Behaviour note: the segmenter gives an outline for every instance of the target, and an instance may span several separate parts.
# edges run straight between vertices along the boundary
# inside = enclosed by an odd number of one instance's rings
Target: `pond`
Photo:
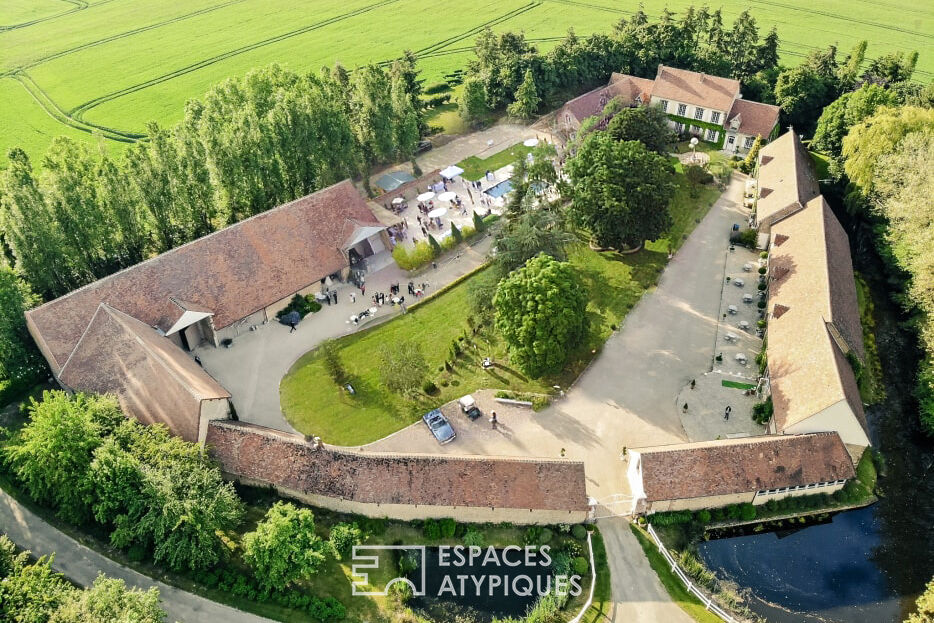
[[[934,443],[920,432],[912,384],[916,367],[915,337],[901,328],[903,320],[877,284],[873,286],[877,326],[876,339],[885,376],[886,400],[867,410],[873,444],[884,455],[885,467],[877,485],[883,496],[873,507],[836,514],[829,524],[811,526],[793,533],[763,533],[705,542],[698,548],[705,563],[720,575],[752,591],[756,598],[750,605],[754,611],[777,623],[808,621],[851,623],[870,621],[882,623],[902,621],[934,573]],[[853,254],[863,274],[881,274],[877,265],[872,265],[874,254],[865,247]]]
[[[449,548],[443,553],[438,547],[426,548],[425,560],[426,596],[413,598],[409,603],[412,608],[432,621],[466,623],[489,623],[495,618],[522,617],[538,598],[540,592],[546,592],[553,581],[551,563],[543,557],[524,559],[524,550],[509,552],[507,557],[511,563],[522,562],[514,567],[502,563],[503,549],[494,550],[500,564],[478,557],[472,561],[468,559],[461,565]],[[527,587],[532,587],[531,595],[516,594],[527,592]],[[421,565],[413,575],[418,576],[421,572]]]

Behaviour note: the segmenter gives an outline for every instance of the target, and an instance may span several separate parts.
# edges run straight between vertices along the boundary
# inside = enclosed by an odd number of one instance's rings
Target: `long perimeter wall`
[[[454,517],[462,521],[485,522],[489,521],[527,524],[576,523],[586,519],[589,511],[583,462],[565,460],[364,453],[322,446],[316,449],[301,436],[240,422],[218,420],[210,422],[206,444],[226,474],[246,484],[273,486],[283,495],[336,511],[406,520],[433,517]]]

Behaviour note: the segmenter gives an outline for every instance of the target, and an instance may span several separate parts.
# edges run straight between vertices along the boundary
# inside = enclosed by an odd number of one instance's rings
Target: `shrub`
[[[711,514],[709,510],[704,509],[697,512],[696,515],[696,519],[699,523],[704,524],[708,524],[711,520]]]
[[[760,328],[765,328],[767,324],[765,320],[763,319],[761,319],[757,321],[757,327]]]
[[[454,519],[450,518],[445,518],[440,520],[439,524],[441,536],[448,539],[454,537],[457,529],[457,523]]]
[[[432,234],[428,234],[428,243],[433,252],[433,257],[435,257],[441,253],[442,249],[437,240]]]
[[[765,283],[763,282],[761,282],[757,284],[757,290],[760,291],[764,291],[766,288],[767,287]]]
[[[486,542],[484,533],[474,528],[469,528],[463,538],[463,544],[469,547],[474,546],[479,547],[483,547]]]
[[[422,389],[424,393],[429,395],[433,395],[438,392],[438,388],[434,381],[430,380],[426,380],[422,385]]]
[[[329,543],[334,554],[337,559],[342,559],[351,553],[353,546],[360,544],[363,538],[362,532],[356,523],[339,523],[330,528]]]
[[[766,302],[762,300],[761,300],[757,302],[757,308],[760,309],[760,310],[765,308],[766,306]]]
[[[762,251],[760,254],[760,258],[763,259],[764,259],[768,258],[769,254],[767,251]]]
[[[671,511],[667,512],[661,512],[653,514],[651,519],[651,523],[661,526],[689,523],[693,520],[693,513],[690,511]]]
[[[276,317],[280,318],[286,314],[296,310],[303,318],[309,314],[319,311],[323,306],[315,300],[313,295],[304,296],[296,293],[293,297],[288,306],[276,313]]]
[[[756,518],[757,512],[755,506],[752,504],[747,502],[740,505],[739,514],[741,520],[746,521],[750,521]]]
[[[346,615],[346,610],[344,605],[339,601],[332,597],[321,598],[311,597],[306,612],[313,618],[322,623],[330,623],[344,619]]]
[[[473,226],[463,226],[461,232],[464,240],[468,240],[474,236],[477,232]]]
[[[435,256],[435,252],[430,244],[422,240],[411,250],[405,246],[400,244],[395,247],[392,252],[393,257],[399,267],[404,270],[414,270],[429,263]]]
[[[538,541],[538,544],[544,545],[550,543],[553,538],[553,531],[546,527],[541,530]]]
[[[481,232],[485,229],[486,225],[485,221],[479,215],[475,210],[472,214],[472,219],[474,224],[474,228],[476,232]]]
[[[463,241],[463,236],[461,231],[453,221],[451,224],[451,236],[450,238],[454,240],[455,244]]]
[[[334,339],[327,339],[319,347],[323,361],[324,367],[329,377],[339,386],[344,386],[349,380],[349,376],[344,367],[339,354],[340,349],[337,343]]]
[[[391,585],[388,592],[390,599],[400,606],[403,606],[409,602],[413,596],[413,592],[411,586],[408,582],[403,582],[399,581]]]
[[[423,535],[430,540],[437,540],[440,538],[441,532],[438,522],[433,519],[426,519],[423,524]]]
[[[550,402],[549,397],[545,396],[534,396],[531,401],[533,411],[537,412],[542,410],[549,406]]]
[[[758,269],[758,273],[761,275],[765,275],[767,272],[767,268],[763,266]]]
[[[587,530],[585,526],[581,524],[575,524],[571,529],[571,533],[574,538],[580,541],[586,540],[587,535]]]
[[[572,564],[572,568],[575,574],[583,576],[589,569],[589,563],[587,559],[581,556],[573,557]]]
[[[527,528],[524,537],[524,543],[527,545],[534,545],[539,543],[542,531],[543,530],[541,526],[534,525]]]
[[[753,406],[752,415],[753,420],[760,425],[765,425],[771,419],[774,409],[771,397],[765,401],[757,403]]]

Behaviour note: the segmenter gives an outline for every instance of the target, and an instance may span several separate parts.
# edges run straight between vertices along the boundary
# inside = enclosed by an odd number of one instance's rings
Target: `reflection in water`
[[[706,542],[699,547],[703,559],[722,576],[752,590],[756,596],[771,604],[753,601],[751,609],[777,623],[806,621],[861,622],[895,622],[903,620],[934,571],[934,443],[920,432],[913,389],[917,358],[914,336],[900,329],[898,311],[880,292],[884,288],[873,284],[877,326],[877,342],[885,376],[887,399],[867,412],[874,445],[885,457],[885,472],[878,482],[883,498],[873,507],[836,515],[830,524],[809,527],[780,540],[773,534],[763,534]],[[876,261],[874,254],[857,252],[854,256],[864,274],[878,272],[877,267],[864,265]]]

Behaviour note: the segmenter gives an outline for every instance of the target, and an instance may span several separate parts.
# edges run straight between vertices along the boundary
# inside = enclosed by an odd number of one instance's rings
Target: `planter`
[[[513,400],[515,399],[499,398],[498,397],[493,399],[499,403],[516,406],[531,408],[533,403],[531,401]]]

